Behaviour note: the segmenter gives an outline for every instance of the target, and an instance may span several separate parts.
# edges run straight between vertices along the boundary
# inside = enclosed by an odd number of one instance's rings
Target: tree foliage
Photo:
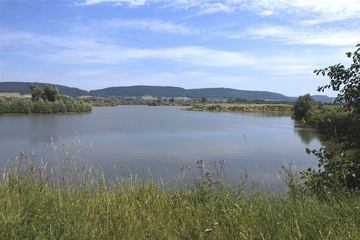
[[[35,84],[31,84],[30,83],[29,88],[31,91],[32,101],[37,101],[43,97],[43,90],[40,88]]]
[[[312,97],[310,94],[307,94],[303,96],[299,96],[297,100],[295,101],[294,105],[294,109],[295,119],[301,120],[302,119],[306,117],[309,117],[309,113],[316,107],[316,102]]]
[[[51,102],[55,102],[57,98],[57,97],[59,94],[58,90],[56,86],[51,86],[47,84],[46,83],[43,87],[43,99],[46,100],[50,101]]]
[[[56,100],[55,102],[51,102],[47,100],[43,100],[41,97],[38,101],[33,101],[29,98],[5,97],[0,97],[0,114],[14,113],[19,114],[24,114],[33,113],[44,114],[63,113],[78,112],[76,113],[87,112],[91,112],[92,108],[90,103],[87,103],[82,100],[68,97],[64,103],[63,99]]]
[[[353,62],[349,68],[345,68],[345,66],[340,63],[323,69],[315,70],[314,69],[314,73],[318,75],[328,76],[331,80],[329,84],[319,87],[318,91],[323,93],[325,89],[331,89],[340,92],[334,100],[335,103],[339,103],[343,104],[341,110],[341,111],[345,111],[355,116],[360,116],[360,44],[357,44],[358,49],[352,53],[348,51],[346,54],[348,58],[352,58]]]
[[[46,100],[51,102],[55,102],[56,101],[59,94],[58,90],[56,86],[53,86],[46,84],[42,87],[44,88],[40,88],[35,84],[30,84],[29,87],[31,91],[32,101],[39,101],[40,97],[41,98],[44,100]]]
[[[328,189],[337,186],[344,186],[349,189],[360,190],[360,43],[357,48],[353,53],[350,52],[346,53],[347,57],[352,59],[352,64],[347,68],[341,64],[337,64],[323,69],[315,70],[314,73],[318,75],[328,76],[330,79],[330,83],[319,87],[318,91],[322,92],[327,89],[331,89],[338,92],[338,96],[334,99],[334,103],[340,104],[338,112],[334,114],[326,114],[313,117],[309,120],[323,133],[326,140],[331,141],[337,144],[335,148],[322,148],[318,150],[307,151],[312,153],[320,159],[318,166],[322,168],[318,171],[311,169],[303,172],[303,175],[306,180],[305,184],[311,188],[319,189],[324,187]]]
[[[319,87],[318,90],[322,92],[326,89],[331,89],[339,92],[337,96],[334,100],[334,103],[342,104],[339,110],[342,114],[337,120],[340,124],[332,124],[334,128],[331,132],[335,140],[342,145],[343,150],[354,150],[360,148],[360,74],[360,44],[357,44],[358,49],[353,53],[350,52],[346,53],[347,57],[352,59],[353,62],[349,68],[345,68],[343,64],[339,64],[326,68],[313,71],[318,75],[321,74],[330,78],[330,83],[324,86]],[[331,123],[331,118],[327,120]]]

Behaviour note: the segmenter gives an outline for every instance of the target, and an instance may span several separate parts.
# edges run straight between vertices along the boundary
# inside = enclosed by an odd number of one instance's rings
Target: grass
[[[297,177],[290,171],[286,171],[286,180],[291,188],[288,192],[276,195],[253,188],[249,193],[245,191],[244,181],[235,186],[229,186],[226,182],[225,161],[212,162],[213,171],[206,170],[203,160],[197,160],[199,172],[191,186],[185,182],[177,187],[168,187],[164,184],[158,184],[150,179],[145,180],[119,175],[115,181],[109,182],[101,172],[89,165],[81,166],[77,165],[77,142],[73,151],[66,149],[64,154],[58,154],[58,148],[53,144],[55,165],[50,167],[49,163],[40,163],[31,155],[22,152],[3,168],[0,186],[0,239],[360,239],[360,197],[356,194],[329,195],[321,198],[315,194],[301,192],[296,186]],[[182,168],[182,174],[187,169]]]

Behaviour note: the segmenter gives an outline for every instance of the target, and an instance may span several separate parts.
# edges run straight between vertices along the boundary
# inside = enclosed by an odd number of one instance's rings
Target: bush
[[[307,151],[313,154],[319,159],[318,167],[321,168],[317,171],[310,168],[302,173],[305,180],[305,184],[308,188],[332,190],[343,187],[347,189],[360,191],[360,94],[360,83],[359,79],[360,73],[360,44],[357,44],[358,49],[352,53],[346,53],[347,57],[352,58],[353,62],[348,69],[340,64],[335,65],[327,68],[313,71],[318,75],[322,74],[323,76],[327,75],[331,80],[329,84],[318,88],[322,93],[325,89],[333,88],[332,89],[339,92],[333,103],[341,104],[337,113],[330,112],[310,118],[310,122],[323,134],[323,139],[335,143],[337,147],[332,149],[328,149],[322,148],[318,150]]]

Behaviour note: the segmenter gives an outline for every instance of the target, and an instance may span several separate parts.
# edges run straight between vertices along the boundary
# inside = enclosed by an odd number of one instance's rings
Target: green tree
[[[310,114],[316,106],[316,102],[312,97],[310,94],[307,94],[303,96],[299,96],[297,100],[295,101],[294,105],[294,109],[295,119],[301,120],[300,119],[311,117],[310,116]]]
[[[53,102],[49,102],[48,100],[45,100],[43,106],[43,113],[48,114],[54,113],[52,111],[52,108]]]
[[[32,101],[37,101],[41,98],[43,98],[43,90],[40,88],[35,84],[31,84],[30,83],[29,88],[31,91]]]
[[[319,87],[318,91],[322,92],[326,89],[331,89],[339,92],[336,98],[334,99],[334,103],[342,104],[339,110],[345,118],[341,127],[347,133],[341,138],[336,138],[339,143],[343,144],[343,150],[349,150],[360,149],[360,77],[360,44],[357,44],[358,49],[352,53],[350,52],[346,53],[347,57],[352,59],[353,62],[349,68],[345,68],[343,64],[339,64],[326,68],[313,71],[318,75],[321,74],[330,78],[330,83],[324,86]],[[341,130],[335,129],[335,134],[341,134]],[[348,121],[348,125],[344,123]],[[349,124],[350,121],[353,124]]]
[[[59,99],[58,101],[57,99],[58,107],[58,112],[65,113],[66,113],[66,106],[63,100],[64,99]]]
[[[341,106],[338,113],[322,117],[315,117],[316,125],[320,126],[320,130],[325,129],[327,139],[333,139],[339,146],[334,149],[330,149],[322,148],[319,150],[308,151],[308,153],[312,152],[319,160],[318,166],[323,168],[318,171],[310,169],[302,173],[306,181],[305,183],[308,187],[317,189],[326,187],[328,189],[334,186],[344,186],[349,189],[360,190],[360,95],[360,44],[357,44],[357,51],[346,53],[347,57],[352,59],[353,63],[347,68],[340,64],[317,70],[313,72],[318,75],[328,76],[330,79],[330,83],[319,87],[318,91],[322,92],[326,89],[331,89],[338,92],[338,96],[334,99],[334,103],[339,103]]]
[[[12,101],[13,107],[11,108],[16,109],[16,113],[25,113],[27,114],[31,112],[32,108],[31,104],[31,100],[24,98],[14,98]]]
[[[5,97],[0,97],[0,114],[7,113],[8,113],[9,105],[8,107],[8,102]]]
[[[51,102],[55,102],[59,93],[57,87],[55,85],[51,86],[52,85],[45,84],[42,89],[43,91],[43,99]]]
[[[43,100],[47,100],[51,102],[55,102],[59,94],[57,87],[54,84],[53,86],[46,84],[42,87],[44,88],[40,88],[35,84],[30,84],[29,87],[31,91],[32,99],[32,101],[38,101],[41,97]]]
[[[36,113],[44,113],[45,105],[44,101],[41,97],[39,100],[34,102],[33,107],[33,112]]]

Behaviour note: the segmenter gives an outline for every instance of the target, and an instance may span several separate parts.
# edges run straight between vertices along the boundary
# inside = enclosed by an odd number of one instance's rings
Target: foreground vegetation
[[[318,158],[319,162],[318,166],[320,170],[310,168],[302,173],[306,187],[318,191],[332,191],[332,189],[342,187],[354,191],[360,191],[360,92],[360,43],[357,48],[353,53],[349,52],[345,54],[354,62],[347,69],[343,64],[338,64],[323,69],[315,70],[314,74],[326,76],[330,78],[330,83],[319,87],[317,91],[324,92],[327,88],[337,92],[337,96],[334,100],[334,108],[326,108],[316,104],[309,94],[299,97],[294,106],[295,113],[295,117],[311,125],[318,130],[322,135],[322,140],[332,144],[333,148],[322,148],[313,150],[307,149],[308,153],[312,153]]]
[[[34,157],[22,152],[3,169],[0,185],[0,204],[2,208],[0,215],[0,239],[225,239],[360,239],[360,196],[354,193],[317,195],[311,192],[305,192],[296,187],[297,180],[289,169],[284,172],[285,179],[291,188],[289,192],[277,195],[259,191],[254,187],[252,191],[245,191],[245,181],[239,181],[239,185],[229,186],[226,182],[224,161],[212,162],[212,172],[206,169],[203,160],[198,160],[198,171],[192,184],[187,184],[185,179],[181,179],[182,184],[174,187],[150,179],[144,180],[137,179],[129,174],[121,174],[112,182],[108,181],[102,173],[89,165],[79,166],[76,161],[78,154],[67,149],[61,159],[56,158],[54,162],[40,163]],[[190,169],[181,168],[182,173]],[[53,145],[54,152],[58,148]]]

